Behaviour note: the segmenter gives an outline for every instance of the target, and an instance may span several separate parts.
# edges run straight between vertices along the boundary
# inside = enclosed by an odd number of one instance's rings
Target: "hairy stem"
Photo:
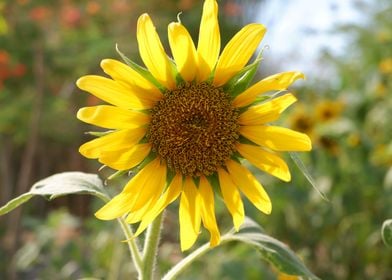
[[[133,233],[129,225],[125,222],[124,218],[118,218],[117,220],[119,223],[121,227],[126,238],[126,241],[128,245],[131,255],[133,261],[136,269],[137,270],[139,275],[142,273],[143,262],[135,239],[133,235]]]
[[[163,214],[160,214],[148,228],[147,230],[143,254],[143,267],[142,274],[140,278],[142,280],[150,280],[154,278],[152,278],[156,263],[156,258],[159,240],[160,238],[161,229],[163,218]]]

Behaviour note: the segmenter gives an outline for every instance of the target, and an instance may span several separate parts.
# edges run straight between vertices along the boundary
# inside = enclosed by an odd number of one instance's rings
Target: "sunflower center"
[[[164,94],[164,98],[153,107],[151,114],[151,120],[147,137],[155,152],[167,163],[168,167],[187,176],[193,176],[210,175],[222,167],[235,151],[235,144],[239,138],[238,112],[232,105],[229,96],[220,88],[216,88],[206,83],[184,85],[174,90],[168,91]]]

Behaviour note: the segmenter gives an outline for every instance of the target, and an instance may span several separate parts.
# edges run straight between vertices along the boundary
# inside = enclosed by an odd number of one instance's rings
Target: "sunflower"
[[[344,104],[342,101],[336,100],[324,100],[316,104],[315,108],[315,112],[316,120],[320,122],[320,123],[327,122],[337,119],[341,114],[344,108]]]
[[[271,213],[271,201],[261,184],[242,163],[247,161],[262,170],[284,181],[290,181],[290,173],[287,165],[277,152],[284,151],[309,151],[311,147],[310,139],[305,134],[267,124],[277,119],[286,108],[297,100],[289,93],[262,101],[259,95],[272,91],[283,91],[297,79],[304,76],[299,72],[283,72],[266,78],[237,92],[241,82],[249,72],[246,66],[266,32],[264,25],[252,23],[244,27],[234,36],[220,54],[220,34],[218,22],[218,6],[215,0],[205,0],[203,8],[197,48],[185,27],[179,21],[168,25],[168,36],[173,59],[169,58],[165,52],[154,26],[148,14],[140,15],[137,24],[137,40],[140,54],[147,70],[128,61],[128,65],[112,59],[106,59],[101,62],[102,69],[111,78],[89,75],[77,80],[77,86],[110,104],[81,108],[76,115],[81,121],[111,130],[102,136],[80,146],[80,153],[116,170],[132,170],[136,173],[125,186],[123,190],[94,214],[100,219],[109,220],[125,215],[127,223],[139,223],[135,236],[139,234],[171,203],[179,198],[180,249],[187,250],[194,244],[200,231],[201,224],[209,231],[211,247],[220,243],[220,235],[214,211],[215,195],[221,196],[232,217],[235,228],[239,229],[245,218],[241,193],[246,197],[261,211],[267,214]]]

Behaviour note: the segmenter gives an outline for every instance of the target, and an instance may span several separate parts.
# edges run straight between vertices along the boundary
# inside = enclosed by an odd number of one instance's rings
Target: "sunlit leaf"
[[[49,196],[50,199],[56,198],[56,197],[69,194],[81,193],[94,195],[99,197],[100,196],[105,195],[104,187],[101,179],[97,175],[93,174],[88,174],[81,172],[66,172],[62,173],[56,174],[39,181],[32,186],[29,193],[36,195]]]
[[[301,260],[287,245],[263,232],[262,228],[255,222],[248,218],[243,225],[239,233],[232,234],[228,237],[229,239],[239,241],[250,245],[256,248],[261,254],[263,258],[275,266],[280,271],[286,274],[301,276],[305,279],[319,279],[305,266]]]
[[[0,208],[0,215],[2,215],[6,214],[16,208],[20,205],[26,202],[35,195],[29,193],[25,193],[13,199],[6,204]]]
[[[0,208],[0,215],[3,215],[11,211],[27,201],[35,195],[43,196],[52,199],[69,194],[88,194],[96,196],[105,201],[110,200],[106,193],[101,179],[97,175],[78,172],[65,172],[63,173],[56,174],[39,181],[33,185],[29,192],[23,194],[15,198]]]

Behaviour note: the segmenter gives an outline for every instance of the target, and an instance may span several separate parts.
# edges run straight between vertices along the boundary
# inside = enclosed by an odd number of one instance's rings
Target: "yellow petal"
[[[137,182],[128,185],[124,188],[124,192],[132,194],[135,198],[135,202],[131,207],[130,211],[136,211],[142,208],[146,204],[159,198],[162,193],[165,186],[166,180],[166,173],[167,171],[166,164],[161,164],[159,158],[152,161],[143,168],[135,177],[140,176],[144,176],[146,179],[137,185],[135,184],[139,182]]]
[[[235,98],[233,102],[233,106],[238,107],[243,107],[248,105],[252,103],[256,100],[257,96],[265,93],[270,91],[279,90],[284,90],[288,88],[293,82],[300,78],[305,78],[304,74],[300,72],[282,72],[284,73],[279,73],[268,77],[258,82],[246,90]]]
[[[291,93],[289,93],[273,99],[262,104],[248,108],[245,112],[240,115],[238,122],[242,125],[261,125],[266,123],[271,122],[277,119],[283,111],[297,100]]]
[[[161,172],[154,173],[155,171],[159,171],[159,160],[154,160],[149,163],[130,180],[126,185],[123,190],[120,194],[116,196],[98,211],[94,214],[98,219],[108,220],[117,218],[133,210],[133,209],[139,198],[141,192],[148,188],[155,190],[156,184],[157,179],[164,182],[166,178],[160,178],[153,175],[162,175]]]
[[[154,201],[155,200],[151,199],[147,201],[137,210],[134,210],[129,213],[126,219],[126,222],[130,224],[137,223],[141,221],[148,211],[154,205]]]
[[[282,180],[287,182],[291,180],[290,172],[287,165],[278,155],[268,152],[257,146],[239,143],[236,147],[238,152],[253,165],[262,170]]]
[[[105,128],[112,129],[117,129],[134,128],[142,126],[148,123],[150,119],[149,115],[143,113],[122,108],[113,106],[105,105],[98,105],[100,106],[87,107],[81,108],[77,113],[77,118],[87,123]]]
[[[199,68],[198,77],[198,81],[205,81],[210,75],[216,64],[219,55],[220,49],[220,35],[218,19],[218,3],[214,0],[205,0],[203,7],[203,11],[200,26],[199,34],[197,51]]]
[[[169,186],[163,195],[159,199],[155,205],[151,208],[151,210],[146,213],[141,222],[134,236],[137,236],[144,231],[151,222],[171,203],[178,198],[182,190],[182,175],[176,174]]]
[[[291,130],[286,128],[274,126],[240,126],[240,133],[247,138],[257,144],[268,148],[277,151],[307,151],[311,150],[311,141],[309,137],[305,134]]]
[[[158,159],[154,159],[143,167],[131,180],[127,183],[122,192],[130,194],[135,195],[140,192],[141,188],[142,189],[146,182],[153,173],[154,169],[158,168],[160,164]]]
[[[203,175],[200,179],[199,187],[201,211],[201,218],[204,226],[210,233],[210,246],[217,246],[220,242],[220,233],[217,224],[215,216],[214,201],[214,194],[211,186],[206,178]]]
[[[224,84],[232,77],[242,69],[247,63],[257,48],[265,33],[266,29],[263,25],[259,24],[249,24],[240,30],[230,41],[226,46],[223,51],[218,61],[216,68],[213,84],[216,86],[220,86]]]
[[[129,203],[132,199],[130,195],[122,193],[120,193],[112,199],[95,213],[95,215],[98,219],[105,220],[111,220],[119,217],[123,215],[129,211],[130,204]]]
[[[112,77],[114,80],[123,82],[130,86],[134,88],[134,91],[142,91],[146,98],[157,100],[161,99],[163,96],[159,89],[154,85],[147,80],[137,72],[127,65],[119,61],[112,59],[105,59],[101,61],[101,66],[105,73]]]
[[[173,56],[177,66],[178,70],[182,77],[186,81],[193,81],[196,75],[197,69],[197,56],[195,47],[191,37],[187,30],[184,26],[179,23],[171,23],[168,27],[168,33],[169,41]]]
[[[79,151],[82,155],[88,158],[98,158],[102,152],[107,151],[113,151],[120,150],[131,147],[137,144],[144,136],[146,132],[146,128],[142,127],[137,128],[120,130],[87,142],[81,146],[80,145]]]
[[[130,148],[126,148],[121,150],[105,152],[102,152],[99,157],[99,162],[112,168],[118,170],[127,170],[132,168],[136,166],[146,158],[149,153],[151,149],[151,144],[147,143],[143,144],[138,144]]]
[[[248,169],[237,162],[230,159],[226,164],[228,170],[231,178],[236,185],[247,198],[261,211],[267,214],[271,214],[272,206],[271,201],[268,195],[261,184],[258,181]]]
[[[99,76],[89,75],[79,78],[76,83],[79,88],[92,94],[102,100],[118,107],[129,109],[134,109],[139,110],[152,108],[155,103],[146,99],[143,99],[139,94],[134,92],[129,88],[120,83],[110,79]]]
[[[155,170],[154,174],[149,174],[150,178],[146,181],[145,185],[139,193],[135,203],[132,208],[126,220],[129,223],[136,223],[141,221],[150,210],[157,202],[163,191],[166,184],[166,164],[162,164]]]
[[[137,39],[139,47],[139,51],[142,59],[144,63],[149,70],[156,79],[163,85],[169,89],[173,89],[175,87],[175,83],[171,68],[170,62],[165,52],[155,28],[148,14],[144,14],[139,17],[137,25]]]
[[[235,229],[238,231],[244,220],[245,215],[244,214],[244,209],[240,194],[237,188],[227,172],[220,168],[218,171],[219,182],[223,198],[228,209],[232,216]]]
[[[200,212],[199,193],[194,183],[192,178],[187,177],[184,184],[183,191],[181,197],[179,210],[180,230],[180,238],[181,250],[184,251],[190,248],[195,242],[199,233],[201,220]]]

